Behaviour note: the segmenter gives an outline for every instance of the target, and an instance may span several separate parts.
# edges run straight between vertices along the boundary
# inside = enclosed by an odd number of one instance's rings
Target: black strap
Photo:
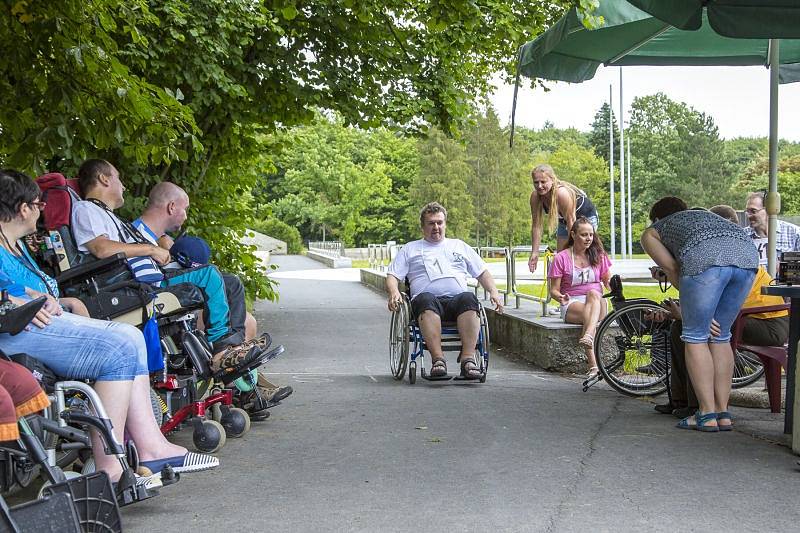
[[[135,243],[152,245],[133,224],[122,219],[116,216],[110,208],[105,203],[98,199],[94,198],[87,198],[86,200],[96,205],[104,210],[111,220],[117,229],[120,242],[129,243],[128,239],[132,239]]]

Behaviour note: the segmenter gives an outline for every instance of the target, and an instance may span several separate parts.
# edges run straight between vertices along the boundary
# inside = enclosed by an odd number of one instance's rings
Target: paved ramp
[[[388,314],[383,297],[354,281],[331,279],[331,271],[304,257],[278,257],[281,299],[278,303],[258,303],[256,311],[260,326],[286,347],[287,353],[267,367],[275,381],[293,386],[296,393],[242,439],[231,440],[219,454],[222,465],[217,471],[185,475],[178,485],[164,489],[159,498],[124,509],[126,531],[180,530],[201,532],[236,531],[564,531],[669,531],[794,530],[800,520],[798,493],[800,477],[788,448],[737,431],[724,435],[675,430],[673,418],[655,414],[650,403],[621,396],[601,386],[582,394],[579,379],[549,374],[494,352],[487,384],[398,383],[389,376],[387,358]],[[779,427],[780,419],[758,411],[759,418]],[[184,430],[175,439],[186,443],[190,433]],[[745,418],[757,415],[734,409]]]

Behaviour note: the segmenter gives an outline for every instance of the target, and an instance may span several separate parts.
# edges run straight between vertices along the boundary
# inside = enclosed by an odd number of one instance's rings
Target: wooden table
[[[772,285],[762,287],[762,294],[768,295],[779,296],[790,299],[790,325],[788,345],[786,393],[786,404],[784,428],[784,432],[792,434],[792,448],[795,453],[800,454],[800,410],[795,393],[800,386],[796,370],[798,343],[800,339],[800,285],[791,286],[785,285]]]

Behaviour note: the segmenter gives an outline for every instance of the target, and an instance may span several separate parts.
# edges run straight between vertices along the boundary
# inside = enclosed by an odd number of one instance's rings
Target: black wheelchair
[[[409,295],[403,292],[401,301],[396,310],[392,312],[389,337],[390,343],[390,370],[394,378],[399,381],[403,379],[408,368],[408,382],[413,385],[416,381],[418,359],[422,378],[431,381],[457,380],[486,382],[489,359],[489,333],[487,317],[482,304],[479,311],[480,325],[478,340],[476,346],[476,361],[481,377],[473,379],[458,375],[448,375],[440,377],[429,376],[424,365],[424,352],[428,349],[416,319],[412,314]],[[442,322],[442,348],[444,352],[452,351],[460,352],[462,347],[460,337],[455,322]]]

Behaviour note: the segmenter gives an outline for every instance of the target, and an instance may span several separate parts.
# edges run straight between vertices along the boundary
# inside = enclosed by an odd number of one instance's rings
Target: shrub
[[[276,218],[268,218],[263,220],[255,219],[250,223],[251,229],[280,240],[286,242],[288,254],[299,254],[302,250],[302,239],[300,233],[296,228],[291,226]]]

